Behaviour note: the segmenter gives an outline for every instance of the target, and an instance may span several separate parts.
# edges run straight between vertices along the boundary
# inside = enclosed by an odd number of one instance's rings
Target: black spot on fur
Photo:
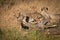
[[[41,7],[41,11],[46,10],[48,11],[48,8],[47,7],[43,7],[42,9]]]
[[[43,25],[45,25],[49,22],[47,22]]]
[[[29,22],[29,18],[30,17],[26,16],[26,22]]]
[[[30,28],[22,23],[21,24],[22,28],[24,29],[28,29]]]

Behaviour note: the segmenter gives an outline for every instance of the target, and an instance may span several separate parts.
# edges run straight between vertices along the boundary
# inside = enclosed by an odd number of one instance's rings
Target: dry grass
[[[44,34],[43,33],[36,30],[32,31],[29,31],[28,34],[24,35],[22,35],[20,31],[16,28],[11,28],[1,29],[0,27],[0,40],[60,40],[60,36],[57,36]],[[14,30],[13,31],[13,29],[14,29]]]

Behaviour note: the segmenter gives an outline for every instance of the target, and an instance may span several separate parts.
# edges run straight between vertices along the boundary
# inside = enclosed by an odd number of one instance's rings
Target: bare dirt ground
[[[24,16],[26,12],[29,16],[32,16],[29,14],[31,12],[32,13],[36,11],[40,13],[41,12],[41,9],[42,7],[48,7],[48,12],[52,18],[52,21],[53,23],[57,23],[58,22],[58,27],[50,29],[51,34],[54,34],[55,33],[55,34],[60,34],[59,30],[60,31],[60,21],[59,20],[60,20],[59,16],[60,17],[60,0],[11,0],[9,1],[9,0],[6,0],[0,5],[0,28],[6,29],[5,28],[10,27],[11,28],[11,27],[16,27],[17,29],[20,30],[20,25],[19,22],[17,21],[17,18],[15,16],[18,16],[19,15],[19,13],[23,13]],[[33,17],[36,17],[36,16],[33,16]],[[27,33],[26,31],[25,33]],[[34,15],[32,14],[32,15]],[[14,15],[16,15],[14,16]],[[38,15],[37,15],[38,16]],[[53,31],[52,30],[53,30]],[[23,32],[22,32],[23,33]]]

